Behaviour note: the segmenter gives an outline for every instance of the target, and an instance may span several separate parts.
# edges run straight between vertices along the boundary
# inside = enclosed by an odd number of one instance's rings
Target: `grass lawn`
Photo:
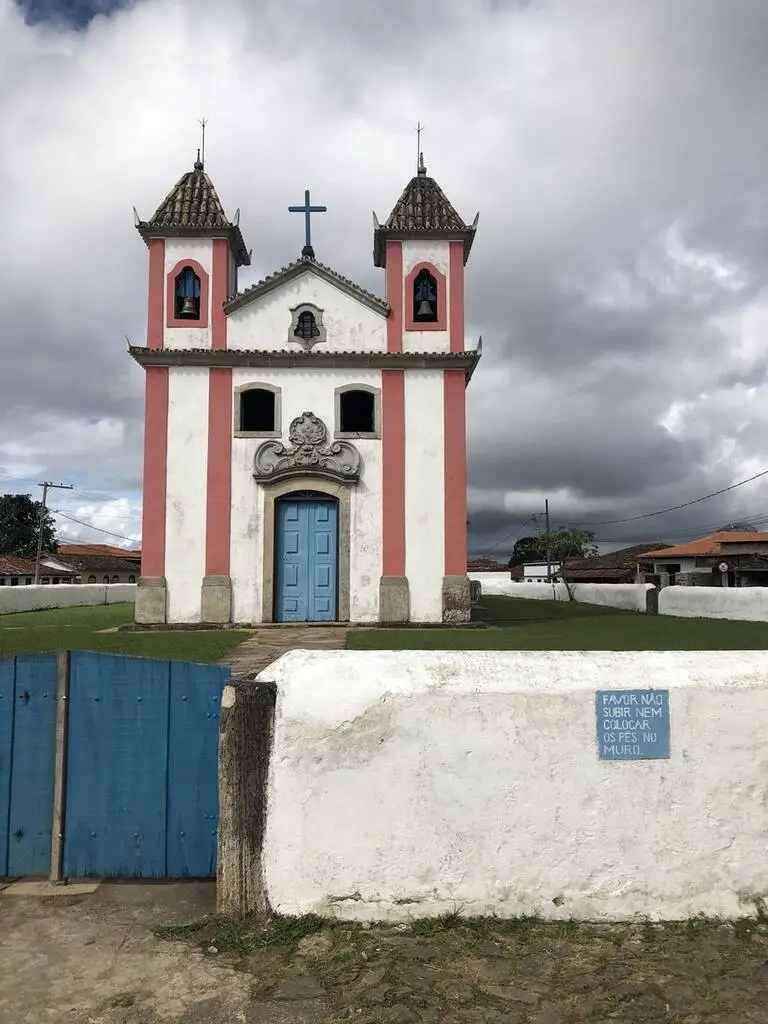
[[[768,649],[768,623],[671,617],[616,610],[588,604],[489,596],[482,598],[480,606],[473,611],[473,619],[486,624],[488,628],[361,629],[352,631],[347,638],[347,649],[403,650],[408,649],[455,650],[687,650]]]
[[[226,630],[133,633],[127,632],[105,633],[100,631],[133,621],[134,604],[119,604],[47,610],[0,615],[0,657],[26,653],[66,650],[81,650],[208,663],[222,659],[250,634],[244,631]]]

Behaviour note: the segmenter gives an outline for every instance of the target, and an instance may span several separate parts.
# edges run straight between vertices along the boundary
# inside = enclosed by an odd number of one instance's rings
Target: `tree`
[[[598,553],[598,549],[594,541],[594,532],[587,530],[569,529],[562,528],[542,535],[546,551],[548,546],[550,562],[558,566],[557,572],[552,574],[553,586],[556,577],[560,578],[565,584],[570,601],[574,599],[573,590],[567,579],[567,572],[568,564],[574,561],[595,557]]]
[[[509,568],[528,562],[543,561],[546,559],[546,553],[541,536],[526,536],[517,540],[514,546],[513,551],[508,563]]]
[[[544,532],[541,537],[541,542],[545,555],[548,546],[550,560],[555,563],[560,563],[561,567],[568,561],[579,560],[594,557],[599,553],[594,541],[594,532],[586,530],[560,528],[556,531]]]
[[[38,501],[33,501],[30,495],[20,494],[0,494],[0,555],[14,556],[21,558],[35,558],[37,550],[39,521],[42,504]],[[49,552],[57,551],[58,546],[53,515],[46,509],[43,520],[43,550]]]

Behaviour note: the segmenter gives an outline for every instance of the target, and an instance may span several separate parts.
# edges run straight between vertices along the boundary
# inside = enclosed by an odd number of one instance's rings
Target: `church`
[[[470,600],[467,560],[466,387],[479,360],[481,347],[465,347],[464,274],[479,220],[465,223],[419,158],[418,168],[384,223],[373,217],[373,261],[384,273],[384,299],[316,259],[311,239],[311,215],[326,208],[311,206],[309,191],[302,206],[288,208],[305,216],[305,243],[298,260],[239,292],[238,271],[251,263],[237,213],[229,219],[199,156],[191,172],[184,174],[147,222],[134,211],[137,229],[149,252],[147,345],[128,348],[146,373],[141,574],[136,593],[136,622],[147,624],[255,624],[275,622],[448,623],[469,620]]]

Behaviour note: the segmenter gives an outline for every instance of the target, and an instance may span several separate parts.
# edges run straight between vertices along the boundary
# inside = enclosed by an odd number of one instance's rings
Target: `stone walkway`
[[[258,627],[251,636],[221,660],[221,664],[225,664],[231,667],[233,677],[246,678],[253,678],[266,667],[282,655],[293,649],[316,649],[339,650],[344,648],[349,628],[345,626],[333,625],[326,626],[316,625],[276,625]]]

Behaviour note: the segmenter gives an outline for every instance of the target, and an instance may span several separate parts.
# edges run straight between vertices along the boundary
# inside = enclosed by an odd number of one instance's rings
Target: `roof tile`
[[[643,560],[651,558],[689,557],[698,556],[716,556],[723,553],[722,549],[723,545],[738,543],[743,544],[768,544],[768,532],[738,531],[720,531],[713,534],[677,546],[646,551],[642,556]]]
[[[197,160],[192,171],[184,174],[165,197],[149,221],[141,221],[137,226],[145,241],[154,235],[181,233],[188,235],[197,232],[209,232],[219,230],[229,236],[233,251],[240,265],[248,265],[250,260],[240,228],[227,217],[212,181],[205,172],[202,163]]]

